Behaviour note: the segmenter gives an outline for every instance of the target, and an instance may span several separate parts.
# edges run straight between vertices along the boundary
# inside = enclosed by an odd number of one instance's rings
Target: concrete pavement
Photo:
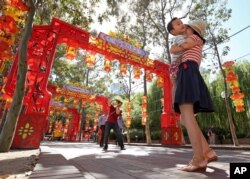
[[[207,178],[220,179],[229,178],[229,162],[250,162],[250,152],[249,148],[243,148],[239,150],[235,150],[233,147],[229,148],[214,148],[219,157],[219,161],[208,164],[207,171],[202,173],[188,172],[184,172],[178,169],[180,167],[188,163],[192,156],[192,151],[190,147],[169,147],[137,145],[126,145],[126,150],[122,151],[116,145],[110,144],[107,152],[103,151],[96,143],[80,143],[58,142],[43,142],[41,145],[41,153],[38,161],[30,177],[32,179],[53,178],[51,179],[61,178],[108,179],[132,179],[137,178],[148,179],[146,178],[155,179],[167,178],[174,179],[195,178],[200,179]]]

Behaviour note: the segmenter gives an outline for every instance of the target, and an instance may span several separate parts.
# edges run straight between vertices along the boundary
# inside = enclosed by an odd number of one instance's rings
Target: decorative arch
[[[56,18],[53,18],[50,25],[40,26],[34,26],[28,45],[27,59],[28,69],[26,80],[26,94],[23,101],[23,109],[19,117],[13,144],[11,148],[38,148],[44,132],[44,127],[46,124],[46,119],[49,114],[49,105],[52,93],[48,89],[48,80],[54,59],[55,51],[58,44],[64,43],[71,47],[84,49],[93,53],[98,53],[103,55],[108,59],[112,60],[114,59],[118,60],[123,64],[130,64],[136,67],[143,68],[155,74],[163,79],[163,87],[162,87],[164,96],[163,101],[163,111],[161,117],[162,139],[162,144],[181,144],[180,128],[177,127],[176,122],[176,117],[172,111],[171,84],[169,74],[169,66],[166,64],[157,60],[152,60],[148,58],[148,53],[129,44],[113,38],[105,34],[101,33],[95,38],[90,36],[90,33],[67,23]],[[4,89],[6,95],[12,97],[14,93],[16,82],[18,59],[18,55],[16,55]],[[30,131],[27,133],[24,131]]]

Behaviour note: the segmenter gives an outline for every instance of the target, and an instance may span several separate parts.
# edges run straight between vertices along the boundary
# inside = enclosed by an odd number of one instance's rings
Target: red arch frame
[[[135,54],[123,48],[123,53],[115,53],[107,47],[114,46],[106,41],[98,37],[94,41],[90,37],[90,33],[58,19],[54,18],[53,19],[50,25],[42,26],[34,26],[31,37],[28,44],[28,50],[27,59],[28,69],[26,81],[26,94],[24,98],[23,105],[24,107],[19,117],[13,144],[11,148],[38,148],[44,131],[41,126],[45,125],[48,114],[49,104],[51,97],[51,93],[47,90],[48,80],[54,59],[55,51],[57,44],[65,43],[71,46],[84,49],[104,55],[111,59],[116,59],[123,63],[128,63],[134,65],[136,65],[160,76],[164,79],[163,94],[164,92],[164,103],[163,112],[161,116],[162,140],[162,144],[181,144],[181,139],[180,130],[176,125],[176,117],[172,111],[171,84],[169,74],[169,65],[157,60],[151,60],[146,57]],[[18,55],[16,55],[12,68],[4,89],[8,95],[13,96],[16,83],[17,68],[18,62]],[[34,130],[31,135],[23,134],[21,129],[25,128],[31,121],[40,121],[32,127]],[[36,136],[39,140],[34,140]]]

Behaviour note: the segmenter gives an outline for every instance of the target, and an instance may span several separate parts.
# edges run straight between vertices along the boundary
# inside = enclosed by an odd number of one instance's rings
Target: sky
[[[229,32],[229,36],[230,36],[239,31],[250,25],[250,1],[248,0],[228,0],[228,4],[227,7],[232,9],[232,15],[230,19],[224,24],[226,28],[230,28]],[[239,61],[245,59],[250,59],[250,27],[247,28],[247,29],[234,36],[227,42],[220,45],[218,46],[222,49],[225,46],[229,46],[231,50],[230,51],[227,56],[222,57],[222,61],[235,60]],[[107,33],[110,31],[114,31],[114,25],[115,20],[114,19],[110,21],[112,22],[108,22],[101,24],[103,25],[97,24],[95,24],[91,27],[94,29],[101,29],[102,32]],[[158,50],[155,50],[156,52],[153,51],[152,53],[157,53]],[[242,58],[239,58],[243,56],[246,56]]]
[[[250,1],[248,0],[229,0],[228,3],[228,7],[232,9],[232,15],[230,19],[225,24],[225,28],[230,28],[229,35],[232,35],[248,26],[250,26]],[[226,43],[221,45],[222,48],[224,44],[225,45],[229,46],[231,50],[227,56],[223,57],[223,60],[227,61],[228,60],[234,60],[238,61],[244,59],[250,59],[250,27],[247,28],[247,29],[232,37],[229,42]],[[242,58],[239,58],[243,56],[246,56]]]

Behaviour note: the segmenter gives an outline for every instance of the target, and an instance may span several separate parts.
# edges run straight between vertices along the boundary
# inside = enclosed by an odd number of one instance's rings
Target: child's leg
[[[172,104],[174,104],[175,93],[176,89],[176,78],[172,77],[171,79],[172,87],[172,92],[171,90],[172,94]]]

